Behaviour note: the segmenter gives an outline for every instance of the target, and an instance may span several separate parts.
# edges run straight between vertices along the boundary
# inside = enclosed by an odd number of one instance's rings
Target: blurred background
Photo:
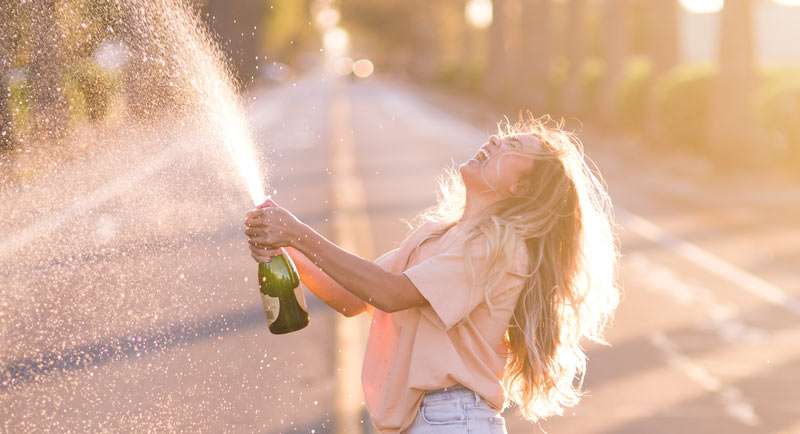
[[[562,416],[531,425],[513,407],[506,410],[510,433],[800,433],[800,327],[800,44],[800,0],[131,0],[0,0],[0,365],[0,432],[372,432],[360,389],[360,366],[368,317],[340,318],[306,290],[311,325],[288,336],[270,336],[255,284],[255,268],[241,232],[242,218],[260,188],[342,247],[372,259],[404,239],[407,220],[435,201],[436,178],[447,165],[465,160],[496,130],[496,122],[526,109],[564,122],[564,128],[576,132],[609,186],[620,226],[624,298],[609,334],[610,347],[590,346],[585,400]]]

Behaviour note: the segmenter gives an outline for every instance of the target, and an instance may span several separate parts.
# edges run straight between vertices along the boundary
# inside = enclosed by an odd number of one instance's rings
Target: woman
[[[248,213],[245,221],[252,254],[257,261],[266,261],[285,250],[291,255],[306,286],[327,304],[348,317],[368,312],[372,318],[362,375],[367,408],[378,431],[388,433],[506,433],[502,412],[510,403],[518,406],[523,416],[533,421],[557,414],[579,402],[586,358],[581,346],[582,337],[605,344],[602,334],[617,305],[619,294],[615,279],[618,250],[609,198],[601,181],[586,164],[580,140],[557,126],[531,116],[513,125],[506,123],[469,160],[448,171],[442,182],[438,205],[420,214],[417,226],[397,248],[382,255],[374,263],[342,250],[272,201]]]

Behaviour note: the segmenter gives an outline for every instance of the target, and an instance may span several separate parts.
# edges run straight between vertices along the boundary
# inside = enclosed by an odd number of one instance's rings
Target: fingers
[[[278,206],[276,202],[270,198],[268,198],[261,204],[256,207],[260,209],[271,207],[276,207]]]
[[[260,248],[273,248],[271,249],[278,248],[273,244],[277,243],[271,237],[267,236],[255,236],[257,237],[252,237],[248,239],[249,246],[254,246]]]
[[[273,257],[281,255],[284,252],[279,248],[264,248],[250,245],[251,256],[257,261],[262,262],[270,262]]]
[[[259,237],[263,237],[268,236],[268,233],[265,228],[261,227],[254,227],[250,226],[252,227],[247,227],[244,232],[250,238]]]

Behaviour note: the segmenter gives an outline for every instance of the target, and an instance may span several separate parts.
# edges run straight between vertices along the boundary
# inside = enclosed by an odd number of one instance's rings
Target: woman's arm
[[[319,298],[335,310],[348,317],[355,316],[364,312],[368,306],[360,299],[353,295],[318,267],[301,252],[293,247],[288,247],[284,250],[290,255],[296,266],[302,282],[307,287]]]
[[[320,234],[307,225],[305,229],[293,246],[300,251],[318,267],[348,291],[360,299],[385,312],[393,312],[423,305],[428,302],[405,275],[387,271],[371,261],[366,260],[343,249]]]
[[[269,200],[248,213],[245,222],[247,235],[254,254],[272,256],[280,254],[279,247],[295,247],[315,265],[343,288],[363,301],[385,312],[393,312],[427,304],[427,300],[421,294],[410,280],[403,274],[386,271],[377,264],[346,251],[330,241],[273,201]]]

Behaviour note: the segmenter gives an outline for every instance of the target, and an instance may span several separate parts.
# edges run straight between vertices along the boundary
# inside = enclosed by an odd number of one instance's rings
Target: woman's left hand
[[[258,260],[280,255],[282,252],[280,248],[290,246],[296,247],[296,244],[303,236],[306,225],[290,212],[270,199],[248,212],[245,219],[245,230],[253,257]]]

